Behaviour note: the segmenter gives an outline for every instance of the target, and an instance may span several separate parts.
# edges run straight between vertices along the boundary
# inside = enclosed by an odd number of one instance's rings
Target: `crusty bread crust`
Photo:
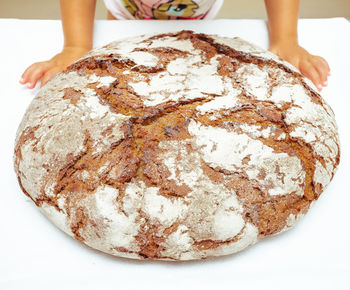
[[[198,259],[235,253],[253,244],[263,237],[276,234],[293,226],[298,219],[305,214],[331,180],[339,162],[339,146],[337,128],[332,110],[316,91],[311,83],[289,64],[280,60],[276,56],[238,38],[231,39],[183,31],[175,33],[129,38],[95,49],[58,75],[42,88],[29,107],[18,129],[14,157],[15,169],[22,189],[48,217],[64,232],[92,247],[113,255],[138,259],[185,260]]]

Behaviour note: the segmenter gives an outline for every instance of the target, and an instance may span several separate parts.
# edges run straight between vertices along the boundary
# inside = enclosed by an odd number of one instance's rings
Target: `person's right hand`
[[[82,57],[89,49],[88,48],[72,47],[65,47],[62,52],[56,55],[48,61],[38,62],[33,64],[26,69],[22,75],[20,82],[22,84],[28,83],[27,87],[31,89],[35,87],[37,82],[41,79],[41,87],[46,83],[53,77],[58,73],[62,71],[68,66],[78,59]]]

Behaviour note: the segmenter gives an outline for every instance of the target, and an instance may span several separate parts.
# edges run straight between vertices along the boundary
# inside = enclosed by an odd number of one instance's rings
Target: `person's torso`
[[[168,20],[177,19],[201,19],[205,17],[208,12],[214,4],[216,0],[115,0],[119,7],[126,13],[130,14],[133,18],[138,19],[164,19]]]

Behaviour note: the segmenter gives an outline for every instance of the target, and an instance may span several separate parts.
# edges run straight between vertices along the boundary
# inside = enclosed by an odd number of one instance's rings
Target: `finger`
[[[23,84],[27,83],[29,81],[29,77],[32,73],[33,71],[37,69],[37,67],[44,65],[44,63],[42,62],[37,62],[39,63],[35,63],[29,66],[23,73],[20,80],[20,83]]]
[[[309,62],[307,61],[302,63],[301,62],[300,69],[301,73],[310,79],[318,89],[320,92],[322,89],[322,87],[320,77],[317,71],[313,65]]]
[[[326,66],[328,75],[330,75],[330,67],[327,61],[322,57],[318,56],[318,57],[324,64]]]
[[[39,64],[35,63],[31,65],[23,72],[23,74],[21,76],[20,83],[23,84],[27,83],[28,81],[28,77],[31,73],[37,66]]]
[[[60,69],[56,67],[54,68],[53,68],[47,71],[42,78],[40,87],[44,86],[45,84],[59,72],[60,72]]]
[[[324,62],[323,62],[321,58],[317,57],[315,57],[310,60],[311,62],[314,66],[318,73],[320,77],[320,82],[321,80],[322,85],[326,85],[326,83],[328,76],[328,69]]]
[[[31,89],[35,87],[37,82],[38,82],[45,73],[47,70],[48,69],[44,66],[42,66],[38,65],[35,69],[32,70],[30,75],[27,78],[29,83],[27,87]]]

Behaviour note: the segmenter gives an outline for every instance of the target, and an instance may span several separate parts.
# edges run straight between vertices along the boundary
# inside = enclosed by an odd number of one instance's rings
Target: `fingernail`
[[[21,77],[19,81],[19,82],[23,84],[24,82],[24,78]]]
[[[329,85],[328,84],[328,81],[326,81],[322,84],[325,86]]]

